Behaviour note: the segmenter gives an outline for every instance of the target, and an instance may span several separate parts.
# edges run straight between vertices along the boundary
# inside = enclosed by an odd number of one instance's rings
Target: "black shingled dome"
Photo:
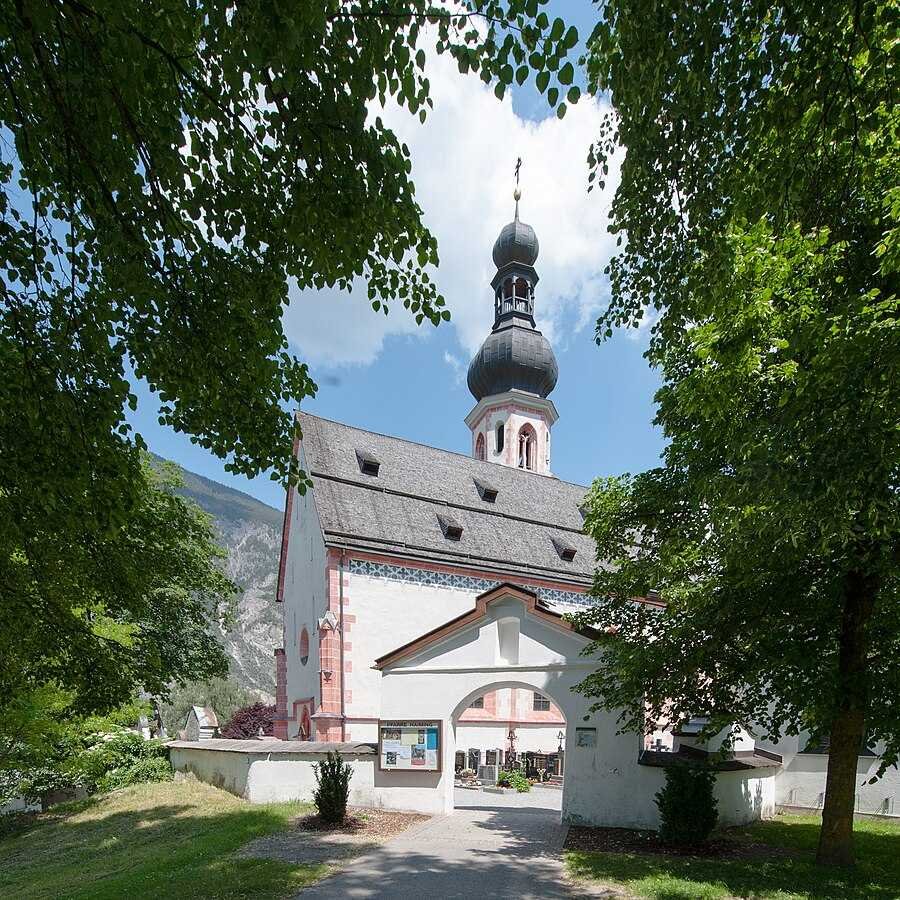
[[[467,382],[470,390],[476,400],[515,389],[546,398],[555,387],[558,377],[558,366],[552,348],[544,336],[532,326],[520,324],[520,320],[508,320],[499,324],[486,339],[469,366]]]
[[[539,250],[539,243],[534,230],[530,225],[521,222],[516,214],[515,220],[504,226],[495,242],[492,255],[495,266],[499,269],[512,262],[533,266],[537,258]]]

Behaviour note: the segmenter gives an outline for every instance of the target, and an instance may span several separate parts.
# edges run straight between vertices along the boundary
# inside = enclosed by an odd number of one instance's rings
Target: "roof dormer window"
[[[356,455],[361,473],[370,476],[377,477],[379,473],[380,461],[370,452],[364,450],[356,449]]]
[[[481,499],[486,502],[493,503],[495,502],[499,491],[493,486],[484,480],[479,478],[473,479]]]
[[[441,513],[437,515],[439,524],[444,535],[447,539],[457,541],[461,538],[463,530],[462,525],[449,515]]]
[[[561,538],[555,537],[552,540],[553,545],[561,559],[565,561],[570,562],[574,560],[576,553],[576,548]]]

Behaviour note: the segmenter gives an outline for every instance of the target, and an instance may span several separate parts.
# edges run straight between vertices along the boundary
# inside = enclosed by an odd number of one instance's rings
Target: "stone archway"
[[[375,662],[382,673],[382,720],[427,719],[442,723],[442,771],[433,773],[392,772],[379,774],[379,786],[402,788],[415,803],[430,804],[435,812],[450,813],[454,807],[455,722],[472,699],[492,687],[517,687],[550,697],[566,723],[591,724],[589,701],[572,690],[593,666],[580,654],[592,636],[582,634],[558,614],[538,604],[535,593],[505,583],[478,597],[473,610]],[[568,774],[573,772],[573,728],[567,728],[565,750]],[[563,817],[570,803],[570,778],[565,778],[562,795]],[[592,767],[595,753],[580,753],[574,763]],[[585,771],[585,780],[595,776]]]

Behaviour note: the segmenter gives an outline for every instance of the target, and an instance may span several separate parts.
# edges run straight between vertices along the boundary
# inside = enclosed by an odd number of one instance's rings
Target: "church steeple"
[[[539,251],[539,243],[533,228],[519,219],[520,191],[517,186],[514,197],[516,203],[514,220],[503,227],[494,245],[493,258],[497,270],[491,282],[494,293],[494,324],[491,332],[470,364],[467,385],[478,403],[465,419],[473,433],[473,452],[479,458],[550,475],[550,429],[559,416],[548,397],[557,382],[558,366],[550,344],[536,327],[534,317],[535,289],[539,279],[534,267]]]
[[[533,228],[519,220],[519,201],[522,192],[517,188],[514,194],[516,203],[514,220],[505,226],[495,242],[492,255],[497,271],[491,283],[495,297],[495,326],[502,317],[515,315],[527,319],[534,328],[534,304],[535,288],[539,279],[534,266],[539,250],[539,243]]]

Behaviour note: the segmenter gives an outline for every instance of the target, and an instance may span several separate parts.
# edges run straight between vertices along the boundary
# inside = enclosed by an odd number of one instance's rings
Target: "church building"
[[[471,455],[462,455],[299,413],[301,436],[294,450],[312,484],[302,496],[294,488],[287,493],[276,600],[283,611],[283,647],[276,651],[276,736],[295,754],[313,753],[324,744],[378,755],[365,787],[370,803],[427,811],[453,811],[453,770],[516,762],[563,774],[562,817],[567,821],[626,827],[656,827],[654,797],[662,782],[661,769],[677,758],[713,752],[722,740],[695,738],[703,720],[684,723],[673,733],[620,734],[615,711],[591,710],[590,701],[572,690],[593,668],[581,651],[596,634],[577,631],[563,614],[584,607],[596,563],[594,542],[583,531],[582,505],[586,489],[553,476],[551,431],[559,416],[551,398],[559,373],[551,344],[536,327],[538,241],[534,230],[519,219],[517,190],[515,218],[502,229],[493,247],[493,327],[469,366],[468,385],[475,402],[464,422],[471,432]],[[821,807],[828,751],[801,735],[766,745],[742,730],[717,781],[721,823],[737,823],[772,814],[776,804]],[[877,746],[859,756],[857,810],[900,815],[900,774],[894,766],[880,781],[870,781],[878,765]],[[270,799],[307,796],[278,775]]]
[[[303,413],[297,414],[302,434],[296,453],[313,486],[303,496],[292,490],[287,499],[277,596],[284,613],[284,648],[277,651],[277,735],[286,739],[376,741],[381,674],[371,667],[378,658],[470,609],[478,595],[501,582],[528,587],[546,608],[562,613],[584,604],[594,565],[594,544],[582,531],[581,503],[586,488],[558,480],[551,471],[551,429],[559,417],[551,397],[559,372],[552,347],[535,325],[538,241],[533,228],[519,220],[517,195],[515,219],[503,228],[493,247],[494,326],[469,366],[468,384],[476,403],[464,421],[471,432],[471,457],[359,429]],[[503,688],[480,695],[461,716],[457,731],[457,766],[502,763],[510,752],[554,757],[564,742],[566,722],[550,698],[526,689]]]

